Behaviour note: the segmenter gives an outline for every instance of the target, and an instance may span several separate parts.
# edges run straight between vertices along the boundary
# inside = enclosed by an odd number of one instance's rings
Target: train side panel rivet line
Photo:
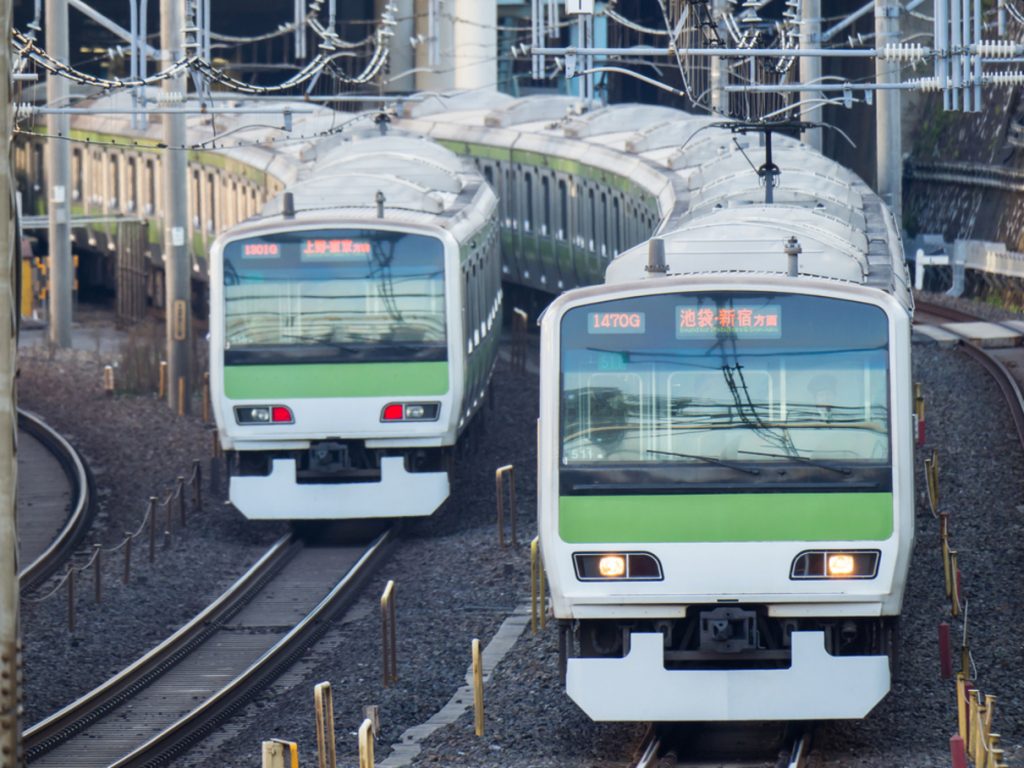
[[[297,743],[275,739],[262,742],[262,768],[299,768],[298,749]]]
[[[397,664],[397,630],[395,596],[395,584],[393,580],[389,580],[380,598],[381,640],[382,644],[382,683],[385,688],[398,681]]]
[[[332,691],[330,682],[321,682],[314,687],[314,694],[318,763],[319,768],[336,768],[336,749]]]
[[[472,643],[472,677],[474,705],[475,734],[479,737],[484,735],[484,701],[483,668],[479,638],[473,638]]]

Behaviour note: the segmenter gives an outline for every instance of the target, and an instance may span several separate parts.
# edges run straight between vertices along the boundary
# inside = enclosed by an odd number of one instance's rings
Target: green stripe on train
[[[888,539],[893,531],[893,497],[891,493],[789,493],[666,495],[560,496],[559,533],[564,542],[576,544],[596,543],[734,542],[753,541],[878,541]]]
[[[225,397],[236,400],[345,397],[406,397],[440,396],[448,392],[448,362],[402,362],[396,363],[374,363],[224,366]]]

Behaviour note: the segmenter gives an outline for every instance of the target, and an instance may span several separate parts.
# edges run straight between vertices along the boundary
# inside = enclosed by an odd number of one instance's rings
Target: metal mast
[[[191,315],[190,310],[190,257],[187,242],[187,164],[185,115],[181,110],[163,115],[163,122],[166,148],[163,157],[164,182],[163,191],[165,281],[166,285],[166,324],[168,379],[168,404],[183,415],[189,411],[191,389],[190,358]],[[161,46],[166,67],[183,56],[183,26],[186,0],[161,0]],[[171,103],[187,94],[187,83],[185,75],[163,80],[162,88]]]
[[[10,139],[12,131],[10,46],[4,45],[0,51],[0,682],[0,752],[3,766],[19,766],[23,764],[21,749],[19,712],[21,700],[20,646],[17,542],[16,535],[16,419],[15,372],[16,341],[14,324],[17,311],[14,277],[20,254],[14,229],[13,190],[10,157]],[[5,2],[0,5],[0,23],[5,39],[10,38],[12,3]]]
[[[900,94],[898,88],[879,90],[876,94],[877,192],[890,206],[897,220],[901,222],[902,208],[902,156]],[[875,18],[876,48],[883,49],[888,45],[897,45],[900,41],[899,23],[900,5],[896,0],[875,0]],[[900,81],[899,62],[880,58],[876,62],[876,85],[898,85]]]
[[[61,347],[70,347],[71,341],[73,275],[70,228],[70,183],[71,150],[69,141],[70,119],[67,114],[53,113],[47,117],[47,129],[51,137],[47,143],[48,163],[49,268],[48,291],[49,339],[51,343]],[[69,61],[68,0],[46,0],[45,10],[46,44],[47,50],[56,60]],[[67,107],[70,89],[68,81],[61,76],[50,74],[47,79],[47,102],[52,107]]]

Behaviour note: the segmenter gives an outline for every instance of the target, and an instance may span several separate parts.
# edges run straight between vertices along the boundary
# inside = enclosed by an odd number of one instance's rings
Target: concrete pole
[[[390,92],[403,92],[413,90],[415,83],[415,74],[402,75],[409,72],[416,66],[415,53],[409,41],[416,34],[415,9],[413,0],[389,0],[397,9],[395,13],[396,23],[394,34],[389,43],[388,79],[393,79],[385,89]],[[375,19],[380,19],[388,0],[375,0]]]
[[[456,0],[454,34],[455,62],[455,87],[460,90],[497,89],[497,3],[478,0]]]
[[[166,327],[168,378],[167,396],[169,405],[180,413],[188,413],[191,393],[190,339],[191,335],[190,256],[187,241],[188,192],[187,173],[187,152],[181,149],[186,144],[186,124],[184,114],[164,114],[163,123],[166,148],[163,155],[164,185],[164,256],[166,299]],[[186,17],[185,0],[161,0],[161,45],[165,66],[181,58],[183,50],[183,22]],[[188,84],[184,75],[163,80],[162,88],[165,93],[186,92]]]
[[[726,59],[716,56],[710,58],[710,81],[712,110],[718,115],[728,115],[730,109],[729,94],[724,90],[729,81],[728,63]],[[725,38],[722,19],[728,8],[728,0],[713,0],[712,7],[713,16],[712,21]]]
[[[52,138],[47,142],[48,162],[47,193],[48,197],[49,237],[48,307],[49,321],[48,335],[51,343],[61,347],[71,347],[73,275],[70,229],[70,193],[71,145],[67,139]],[[69,61],[68,0],[45,0],[46,50],[58,61]],[[69,80],[51,74],[47,80],[47,102],[54,107],[68,106]],[[68,137],[70,132],[70,119],[68,115],[52,114],[47,117],[47,130],[50,135]]]
[[[877,192],[892,209],[898,223],[902,220],[902,151],[900,90],[883,90],[875,93],[876,104]],[[899,20],[900,6],[896,0],[875,0],[875,44],[879,49],[888,44],[895,44],[900,42]],[[876,81],[880,84],[900,82],[899,63],[877,59],[876,64]]]
[[[20,639],[16,521],[16,409],[15,370],[16,343],[14,321],[17,314],[17,298],[12,277],[20,266],[20,249],[14,229],[10,140],[12,129],[10,47],[6,45],[0,47],[0,191],[0,335],[0,766],[23,766],[20,736],[21,675],[20,670]],[[10,36],[12,2],[0,3],[0,24],[5,40]]]
[[[803,49],[819,48],[821,39],[821,0],[801,0],[801,19],[799,47]],[[802,57],[799,61],[800,82],[804,84],[820,81],[822,74],[822,59],[817,57]],[[821,123],[823,113],[821,104],[810,104],[804,103],[801,107],[801,120],[805,122]],[[819,152],[822,148],[822,128],[813,128],[802,131],[801,140]],[[810,88],[799,92],[799,98],[801,102],[820,99],[822,95],[820,91]]]
[[[454,25],[453,0],[415,0],[416,20],[416,35],[422,35],[424,41],[416,47],[416,68],[424,70],[416,73],[415,89],[423,91],[447,91],[455,88],[454,53]],[[436,37],[435,41],[430,41],[431,36]]]

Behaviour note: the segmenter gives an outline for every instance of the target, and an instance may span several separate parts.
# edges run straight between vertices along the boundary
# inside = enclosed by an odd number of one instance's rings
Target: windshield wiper
[[[808,458],[798,454],[778,454],[766,452],[760,452],[740,450],[736,452],[740,454],[768,457],[779,459],[790,459],[799,462],[845,475],[849,475],[852,473],[849,468],[839,467],[820,461]]]
[[[648,449],[647,453],[671,456],[692,459],[754,475],[759,475],[761,472],[757,469],[703,455],[698,455]]]

